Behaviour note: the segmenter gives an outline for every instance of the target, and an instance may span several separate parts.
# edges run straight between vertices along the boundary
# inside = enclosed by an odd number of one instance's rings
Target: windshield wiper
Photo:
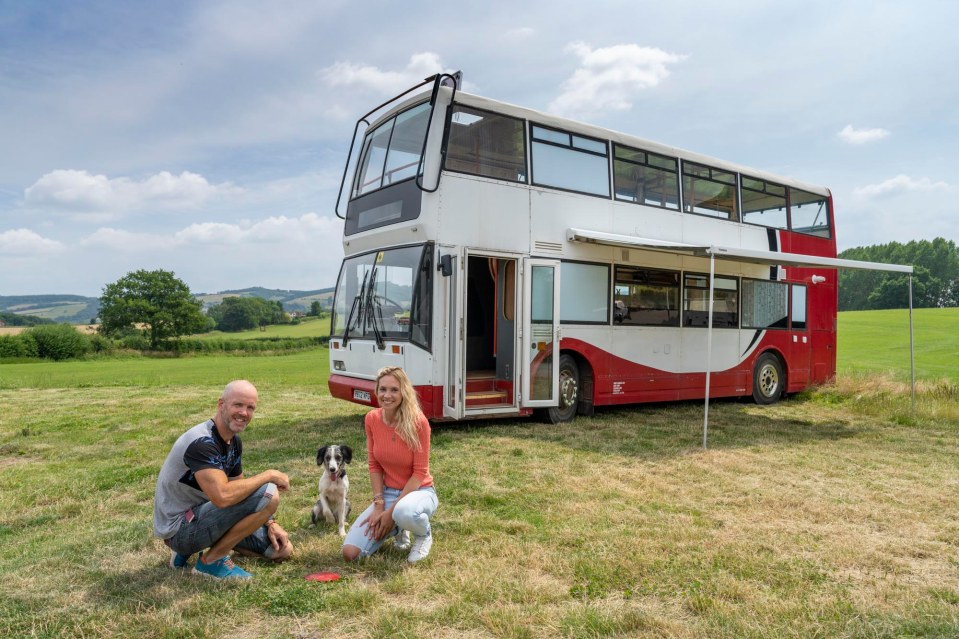
[[[381,316],[382,310],[382,306],[375,303],[377,297],[375,293],[375,275],[377,268],[375,264],[370,273],[369,287],[367,293],[365,306],[366,316],[366,323],[372,326],[377,347],[381,350],[385,350],[385,342],[383,338],[377,322],[377,313],[373,306],[378,306]]]
[[[350,333],[354,317],[356,317],[358,321],[363,312],[357,313],[361,298],[364,294],[368,277],[371,272],[367,272],[364,276],[364,278],[358,293],[354,298],[348,318],[345,327],[343,342],[343,346],[346,346],[350,338]]]

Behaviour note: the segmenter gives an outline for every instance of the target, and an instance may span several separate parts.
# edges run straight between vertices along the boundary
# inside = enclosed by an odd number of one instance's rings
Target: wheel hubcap
[[[561,371],[560,378],[560,403],[563,408],[575,405],[578,391],[577,384],[574,378],[567,371]]]
[[[768,397],[772,397],[778,388],[779,382],[779,378],[778,373],[774,366],[770,365],[766,365],[761,368],[759,379],[759,387],[764,396]]]

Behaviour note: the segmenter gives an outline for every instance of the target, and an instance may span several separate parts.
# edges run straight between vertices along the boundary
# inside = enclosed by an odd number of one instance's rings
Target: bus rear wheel
[[[545,409],[543,414],[547,423],[556,424],[571,421],[576,415],[578,406],[580,386],[579,372],[575,359],[570,355],[562,353],[559,363],[559,405]]]
[[[760,405],[768,405],[777,402],[783,395],[785,379],[781,362],[778,357],[770,353],[764,353],[757,359],[753,373],[753,389],[752,396],[755,402]]]

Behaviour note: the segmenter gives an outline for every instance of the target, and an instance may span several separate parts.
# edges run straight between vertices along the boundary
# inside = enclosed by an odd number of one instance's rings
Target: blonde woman
[[[345,560],[352,561],[376,552],[387,539],[396,536],[395,547],[410,550],[407,561],[414,563],[428,557],[432,544],[430,519],[439,505],[429,468],[430,440],[430,426],[421,409],[414,389],[406,373],[400,367],[385,367],[377,373],[375,392],[380,408],[371,410],[365,417],[369,470],[374,501],[358,518],[347,534],[342,550]]]

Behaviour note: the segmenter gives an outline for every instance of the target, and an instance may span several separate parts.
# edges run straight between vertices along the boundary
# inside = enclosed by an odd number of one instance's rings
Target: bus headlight
[[[337,371],[345,371],[345,365],[343,361],[341,360],[335,360],[333,361],[334,369]]]

